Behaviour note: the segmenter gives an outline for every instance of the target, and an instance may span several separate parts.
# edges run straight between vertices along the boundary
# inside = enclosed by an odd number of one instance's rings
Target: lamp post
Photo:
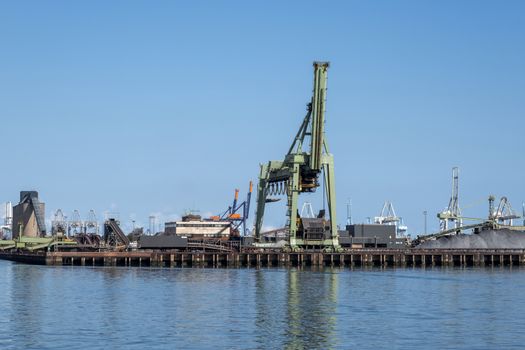
[[[427,235],[427,211],[425,211],[427,210],[423,211],[424,219],[424,234]]]

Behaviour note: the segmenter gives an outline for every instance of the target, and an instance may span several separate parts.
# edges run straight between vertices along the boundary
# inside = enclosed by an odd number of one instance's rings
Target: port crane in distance
[[[232,205],[227,208],[224,212],[218,215],[212,216],[209,218],[214,221],[230,221],[231,223],[232,233],[237,236],[241,233],[239,230],[242,225],[242,235],[245,236],[247,235],[247,225],[246,223],[249,216],[251,197],[253,189],[253,184],[250,180],[249,186],[249,190],[245,201],[239,203],[239,189],[235,189],[234,197]]]
[[[336,251],[341,249],[339,244],[336,217],[336,208],[334,166],[333,155],[329,153],[328,145],[325,136],[325,109],[326,103],[328,62],[313,62],[314,74],[313,94],[311,100],[307,105],[307,113],[284,159],[279,161],[272,160],[265,164],[260,164],[260,172],[257,190],[257,203],[255,225],[255,240],[260,243],[262,238],[262,227],[266,204],[276,200],[270,196],[282,195],[286,196],[288,241],[288,248],[295,252],[306,249],[322,249],[326,251]],[[324,194],[326,198],[329,219],[325,219],[326,210],[321,210],[317,218],[302,219],[298,212],[298,199],[301,194],[315,192],[320,185],[319,180],[322,174],[324,181]]]
[[[525,231],[525,221],[523,226],[513,226],[513,219],[518,219],[521,217],[515,213],[507,197],[501,197],[500,201],[497,207],[494,206],[495,198],[492,194],[488,198],[489,208],[488,218],[479,218],[460,216],[454,217],[459,221],[468,220],[479,221],[479,222],[452,228],[428,235],[417,236],[412,242],[412,246],[416,246],[426,241],[433,240],[446,236],[456,235],[466,230],[472,229],[475,234],[485,230],[491,230],[506,229],[518,231]]]

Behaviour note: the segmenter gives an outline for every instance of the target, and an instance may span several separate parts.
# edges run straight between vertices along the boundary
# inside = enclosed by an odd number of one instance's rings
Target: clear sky
[[[460,202],[467,216],[487,216],[487,195],[507,196],[518,211],[525,196],[524,180],[525,78],[525,1],[421,1],[382,1],[0,1],[0,105],[2,164],[0,172],[0,201],[19,201],[19,190],[36,189],[47,206],[46,216],[49,220],[59,207],[68,215],[77,208],[84,217],[91,208],[102,218],[104,211],[119,212],[122,223],[130,227],[132,218],[147,228],[148,215],[155,214],[162,221],[178,217],[187,209],[199,209],[202,214],[219,213],[229,206],[236,186],[244,197],[249,180],[257,181],[259,163],[283,158],[302,119],[312,90],[312,60],[330,60],[326,131],[336,168],[338,223],[345,224],[347,199],[352,197],[354,222],[378,215],[384,201],[391,200],[413,234],[423,231],[423,210],[429,211],[429,231],[439,228],[435,214],[449,203],[451,167],[460,166]],[[279,204],[266,215],[266,226],[282,226],[286,220]],[[307,197],[318,211],[319,198]]]

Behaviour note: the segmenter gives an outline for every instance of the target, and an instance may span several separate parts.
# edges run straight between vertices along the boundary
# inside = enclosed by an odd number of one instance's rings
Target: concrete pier
[[[466,267],[475,266],[525,266],[525,250],[511,250],[507,249],[495,250],[456,250],[430,249],[426,250],[408,249],[354,249],[338,253],[309,252],[293,253],[287,253],[276,251],[222,252],[155,251],[89,252],[0,252],[0,259],[9,260],[31,264],[74,266],[133,266],[142,267],[146,266],[163,267],[231,267],[235,268],[244,267],[290,267],[313,266],[342,267],[372,266],[381,267],[413,267],[458,266]]]

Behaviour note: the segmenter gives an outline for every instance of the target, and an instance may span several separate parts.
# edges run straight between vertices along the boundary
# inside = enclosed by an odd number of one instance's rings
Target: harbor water
[[[521,349],[525,341],[523,329],[525,318],[525,270],[518,268],[502,268],[300,269],[246,269],[82,267],[33,266],[0,260],[0,326],[2,330],[0,349],[297,349],[306,348],[329,349],[375,349],[379,348],[410,349]]]

